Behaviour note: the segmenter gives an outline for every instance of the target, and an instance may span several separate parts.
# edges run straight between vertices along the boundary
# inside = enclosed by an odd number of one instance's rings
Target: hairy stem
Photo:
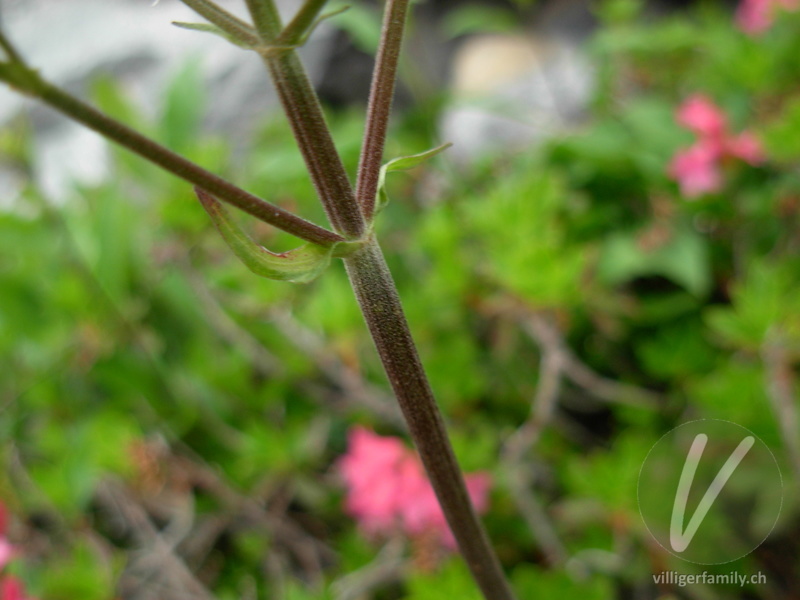
[[[395,286],[377,241],[370,235],[362,247],[344,258],[351,284],[391,384],[438,499],[469,568],[487,600],[513,600],[514,597],[484,529],[473,508],[441,416],[409,330]],[[334,226],[348,238],[364,238],[367,234],[366,222],[331,137],[318,99],[294,50],[270,47],[280,36],[280,21],[272,0],[247,0],[264,47],[261,53],[271,73],[316,188]],[[0,64],[7,81],[25,93],[34,95],[59,111],[178,176],[257,217],[303,239],[328,247],[344,238],[259,199],[181,157],[40,79],[33,72],[16,68],[20,65]],[[364,174],[373,171],[378,176],[408,0],[388,0],[369,118],[362,163]],[[220,10],[207,0],[183,0],[210,13]],[[14,50],[0,38],[9,57],[16,62]],[[367,196],[367,185],[358,186]],[[374,203],[375,188],[368,194]]]
[[[472,506],[463,477],[447,435],[446,429],[411,336],[394,283],[377,241],[371,237],[363,247],[344,259],[351,283],[386,372],[443,511],[474,578],[488,600],[513,600],[513,595],[485,531]],[[325,122],[318,99],[295,52],[286,50],[264,56],[313,180],[334,225],[347,236],[363,236],[367,226]],[[397,60],[407,8],[407,0],[389,0],[381,44],[383,59],[379,59],[376,77],[381,80],[375,104],[381,104],[372,113],[365,144],[374,149],[367,154],[374,160],[377,147],[377,175],[387,126],[378,122],[388,119]],[[277,31],[266,31],[264,41],[268,44],[276,39]],[[390,75],[386,77],[380,66],[389,62]]]
[[[268,68],[313,183],[328,216],[337,231],[352,240],[364,236],[366,226],[351,185],[325,120],[319,100],[296,52],[292,49],[270,49],[280,35],[281,26],[272,0],[248,0],[248,6],[267,50],[262,56]]]
[[[295,51],[288,51],[265,59],[309,172],[318,194],[335,229],[348,238],[355,239],[362,237],[366,229],[366,224],[356,201],[352,187],[328,129],[318,99]]]
[[[372,239],[361,249],[345,259],[346,269],[363,314],[389,379],[440,504],[466,561],[485,597],[490,600],[510,600],[514,597],[483,527],[475,513],[467,492],[462,474],[447,435],[445,426],[411,336],[395,286],[377,241]]]
[[[247,6],[259,36],[264,42],[274,42],[282,27],[280,16],[274,3],[272,0],[246,0]]]
[[[388,0],[384,16],[382,35],[376,59],[371,87],[367,119],[359,165],[356,196],[366,219],[370,220],[373,214],[385,141],[395,86],[397,68],[408,9],[408,0]]]
[[[224,10],[209,0],[180,0],[186,5],[210,22],[237,39],[248,43],[255,46],[258,42],[258,37],[255,31],[250,25]]]
[[[307,221],[236,186],[100,112],[60,89],[43,81],[34,92],[35,96],[53,108],[175,175],[207,191],[215,196],[261,220],[300,238],[326,247],[344,240],[340,235]]]
[[[299,43],[314,24],[320,12],[328,0],[306,0],[295,16],[283,30],[277,40],[279,45],[291,46]]]

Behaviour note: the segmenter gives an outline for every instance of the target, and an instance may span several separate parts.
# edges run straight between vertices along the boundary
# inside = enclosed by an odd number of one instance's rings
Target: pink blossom
[[[4,576],[0,582],[0,600],[33,600],[27,596],[26,596],[23,583],[18,578],[8,575],[10,576]]]
[[[735,19],[738,26],[741,30],[750,35],[757,35],[767,30],[772,25],[772,0],[742,0],[737,9]]]
[[[669,165],[668,174],[678,182],[682,195],[688,198],[693,198],[709,193],[719,192],[723,185],[722,164],[731,159],[740,160],[752,165],[761,164],[766,158],[760,142],[752,132],[743,132],[737,135],[729,134],[726,116],[708,97],[697,94],[688,99],[677,109],[675,117],[677,122],[697,135],[697,141],[688,148],[677,152]]]
[[[7,522],[8,518],[7,511],[4,505],[0,501],[0,571],[11,561],[15,553],[15,550],[13,546],[9,541],[6,536]]]
[[[1,501],[0,503],[0,571],[9,563],[16,553],[16,549],[9,541],[6,536],[8,517],[7,509]],[[0,600],[33,600],[26,596],[23,584],[19,579],[11,575],[0,575]]]
[[[705,194],[719,191],[722,186],[722,177],[718,164],[718,154],[711,145],[699,142],[685,150],[680,151],[675,155],[669,168],[669,175],[679,182],[682,195],[688,198],[693,198]]]
[[[717,138],[723,136],[727,127],[727,119],[723,112],[706,96],[698,94],[686,100],[679,108],[676,114],[677,122],[699,136],[706,138]]]
[[[15,550],[12,544],[3,536],[0,539],[0,570],[4,568],[13,558],[15,554]]]
[[[434,531],[444,547],[455,549],[455,541],[417,455],[405,447],[399,439],[379,436],[359,426],[349,433],[349,450],[340,460],[338,466],[348,488],[345,503],[345,510],[357,520],[362,531],[370,535],[390,535],[398,530],[413,537]],[[477,510],[480,514],[488,509],[489,474],[477,473],[466,476],[467,490]]]
[[[727,153],[752,165],[758,165],[764,162],[766,157],[762,146],[758,138],[749,132],[744,132],[736,136],[734,136],[727,139]]]
[[[797,0],[742,0],[737,9],[735,19],[739,28],[746,33],[753,36],[761,34],[771,27],[776,13],[779,9],[790,11],[796,10],[800,4]]]

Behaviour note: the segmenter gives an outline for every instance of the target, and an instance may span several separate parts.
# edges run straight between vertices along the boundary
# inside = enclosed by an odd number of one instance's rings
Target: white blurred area
[[[28,63],[52,82],[84,98],[91,78],[109,73],[121,82],[143,112],[155,112],[161,105],[165,84],[191,60],[200,60],[209,103],[206,125],[210,130],[223,131],[234,145],[246,142],[254,125],[277,101],[263,65],[257,56],[210,34],[181,29],[172,25],[172,21],[203,22],[202,18],[176,0],[83,0],[0,0],[0,21],[4,30]],[[0,84],[0,127],[23,111],[27,113],[34,132],[35,179],[47,196],[57,203],[69,195],[74,181],[95,182],[106,176],[108,163],[106,143],[97,135],[73,123],[31,99],[22,97]],[[301,52],[313,80],[322,67],[331,30],[322,26]],[[3,168],[0,156],[0,207],[12,206],[19,191],[18,178]],[[231,12],[244,16],[244,3],[240,0],[219,0],[219,4]],[[297,4],[292,0],[278,3],[287,18]]]
[[[235,153],[247,150],[254,126],[271,110],[277,109],[277,99],[260,58],[213,35],[173,27],[172,21],[204,21],[177,0],[17,0],[0,0],[2,26],[31,66],[40,70],[49,80],[84,98],[91,78],[108,73],[118,80],[142,110],[155,113],[162,105],[165,84],[192,60],[200,60],[208,104],[205,126],[230,141]],[[438,119],[438,139],[455,143],[445,157],[466,169],[489,153],[520,151],[570,130],[580,123],[594,89],[594,69],[582,45],[588,35],[583,0],[553,0],[535,22],[521,23],[506,33],[475,33],[454,38],[444,33],[442,23],[452,6],[441,0],[424,0],[416,6],[403,57],[417,74],[429,71],[427,87],[436,90],[444,89],[447,101]],[[95,182],[107,175],[107,144],[98,136],[0,85],[0,127],[25,110],[34,129],[35,177],[39,186],[55,202],[62,202],[72,192],[74,181]],[[314,84],[336,83],[346,103],[364,104],[372,66],[357,67],[358,53],[342,52],[342,36],[335,29],[341,20],[323,23],[300,51]],[[19,191],[19,176],[4,167],[0,156],[0,207],[12,205]],[[245,18],[245,0],[217,0],[223,8]],[[302,0],[277,0],[285,20],[293,15]],[[379,11],[375,6],[375,30],[379,29]]]

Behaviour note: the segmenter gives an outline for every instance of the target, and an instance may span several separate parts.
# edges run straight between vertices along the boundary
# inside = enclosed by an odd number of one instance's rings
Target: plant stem
[[[397,291],[377,241],[373,238],[359,250],[344,259],[348,275],[365,319],[416,446],[443,511],[471,572],[488,600],[512,600],[514,597],[484,529],[472,507],[461,472],[447,435],[445,426],[411,336]]]
[[[377,241],[370,235],[361,248],[343,258],[351,284],[385,369],[444,514],[472,574],[487,600],[513,600],[513,595],[483,527],[474,510],[444,424],[405,319],[399,296]],[[363,238],[367,232],[366,223],[326,124],[319,101],[294,50],[268,48],[280,35],[280,21],[272,0],[247,0],[261,39],[267,47],[261,54],[268,66],[316,188],[334,227],[350,238]],[[23,69],[12,73],[20,91],[33,95],[70,117],[189,182],[259,218],[305,240],[325,246],[344,240],[341,236],[302,219],[256,197],[179,156]],[[394,85],[394,80],[408,0],[389,0],[370,104],[370,113],[359,177],[364,197],[374,204],[375,189],[368,193],[370,172],[378,175]],[[222,10],[206,0],[183,0],[209,10]],[[12,47],[8,57],[16,60]]]
[[[264,52],[262,56],[268,68],[314,185],[330,220],[336,230],[351,239],[361,238],[366,230],[366,225],[340,157],[336,149],[315,91],[296,52],[292,48]],[[269,48],[279,38],[281,25],[272,0],[246,0],[262,40]]]
[[[408,0],[388,0],[384,16],[381,40],[376,58],[369,100],[367,119],[359,165],[356,192],[356,196],[365,218],[369,221],[373,215],[384,146],[395,87],[397,69],[408,8]]]
[[[283,30],[280,34],[277,41],[279,45],[291,46],[299,43],[314,23],[327,0],[306,0],[295,16]]]
[[[10,42],[5,36],[0,33],[0,47],[5,53],[8,60],[13,63],[22,63],[21,58],[16,50]]]
[[[267,42],[274,42],[280,32],[282,25],[279,13],[273,1],[271,0],[246,0],[247,6],[254,23],[257,32],[262,41]]]
[[[311,177],[330,220],[336,230],[348,238],[357,239],[364,235],[366,224],[356,201],[352,187],[328,129],[316,94],[295,51],[288,51],[265,59]]]
[[[364,246],[344,259],[350,281],[388,377],[439,502],[469,568],[487,600],[513,600],[513,595],[485,531],[472,506],[463,477],[447,435],[446,429],[410,333],[396,288],[377,241],[371,236]],[[362,237],[367,225],[325,123],[319,101],[296,53],[292,49],[264,56],[307,165],[334,226],[346,235]],[[371,150],[361,153],[369,157],[378,174],[393,90],[395,73],[407,8],[407,0],[389,0],[381,42],[382,53],[375,71],[380,82],[374,85],[373,105],[365,143]],[[279,32],[268,30],[263,34],[268,45],[276,38]],[[249,5],[261,1],[269,4],[273,0],[248,0]],[[262,30],[255,15],[256,27]]]
[[[209,0],[180,0],[187,6],[209,21],[238,40],[254,45],[258,44],[258,37],[254,29],[248,24],[237,17],[224,10]]]
[[[53,85],[42,81],[42,85],[32,93],[50,106],[177,176],[205,190],[215,196],[261,220],[300,238],[327,247],[344,239],[339,235],[305,220],[279,207],[263,200],[236,186],[98,111]]]

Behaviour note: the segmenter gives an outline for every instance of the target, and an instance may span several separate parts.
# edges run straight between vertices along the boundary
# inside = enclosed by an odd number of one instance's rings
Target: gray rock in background
[[[209,103],[207,125],[210,130],[221,132],[238,147],[245,147],[255,124],[277,106],[277,99],[264,67],[257,56],[213,35],[179,29],[171,25],[172,21],[204,21],[177,0],[161,0],[155,4],[150,0],[0,0],[3,27],[30,65],[40,70],[50,81],[84,96],[87,82],[99,74],[110,74],[121,80],[143,110],[155,113],[161,105],[165,84],[191,60],[200,60]],[[29,110],[34,131],[36,179],[46,193],[55,198],[63,197],[73,180],[96,181],[105,175],[108,164],[106,147],[101,138],[51,111],[0,86],[0,126],[23,110]],[[301,52],[312,80],[318,80],[325,65],[332,32],[330,28],[321,26]],[[13,179],[0,174],[0,204],[7,204],[15,194]],[[219,4],[228,10],[243,16],[244,2],[220,0]],[[290,17],[299,2],[295,0],[278,1],[284,19]]]
[[[535,37],[531,34],[494,34],[473,36],[467,39],[455,54],[449,87],[451,101],[440,120],[441,139],[454,142],[449,155],[463,167],[487,154],[519,150],[541,142],[566,131],[579,122],[588,105],[594,89],[593,69],[580,44],[565,37]]]
[[[209,103],[206,126],[231,141],[235,150],[246,150],[255,125],[278,103],[259,57],[212,35],[172,27],[171,21],[203,21],[177,0],[63,0],[0,0],[3,25],[30,64],[56,83],[84,96],[87,83],[95,76],[109,73],[120,80],[141,108],[154,114],[161,106],[165,84],[191,60],[200,60]],[[465,167],[489,152],[527,148],[574,126],[587,107],[594,86],[593,70],[581,46],[588,32],[580,0],[560,0],[539,15],[541,33],[474,35],[454,43],[443,35],[439,25],[446,10],[418,12],[417,33],[406,45],[406,56],[430,86],[439,87],[446,80],[450,101],[439,122],[441,140],[455,142],[449,155]],[[48,195],[58,200],[71,190],[71,180],[98,181],[108,172],[107,147],[102,139],[45,108],[0,86],[0,126],[22,110],[29,111],[34,130],[36,180]],[[340,84],[333,100],[344,105],[364,101],[371,71],[371,58],[356,70],[345,54],[337,54],[334,27],[322,25],[301,52],[314,84],[335,79]],[[12,173],[3,171],[0,160],[0,206],[9,204],[19,192]],[[240,15],[246,13],[243,0],[218,0],[223,7]],[[301,0],[278,0],[285,18],[291,15]]]

